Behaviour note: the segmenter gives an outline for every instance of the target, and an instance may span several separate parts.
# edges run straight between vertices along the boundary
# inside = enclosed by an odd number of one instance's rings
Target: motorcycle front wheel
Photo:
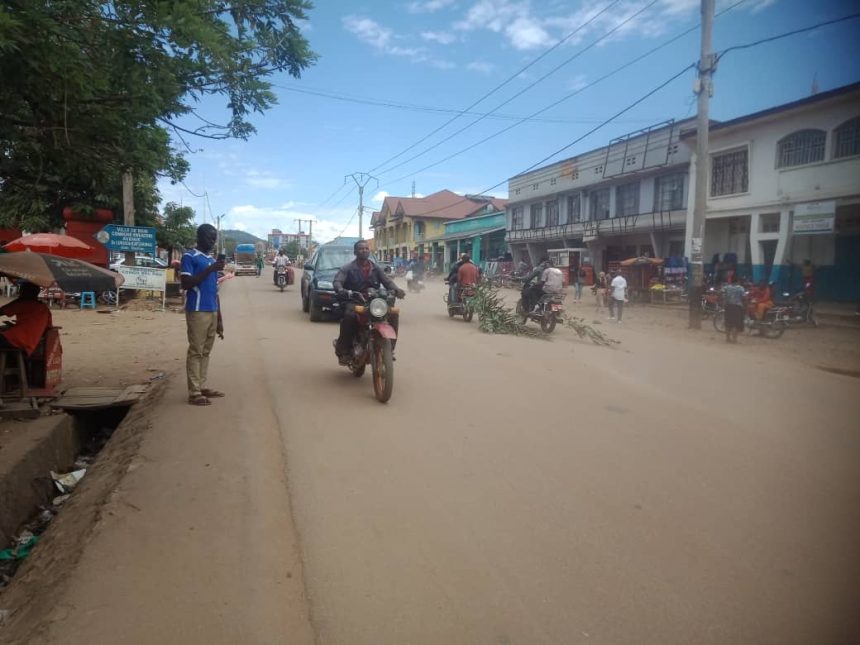
[[[725,310],[720,310],[715,313],[713,321],[713,325],[716,331],[721,333],[725,333],[726,329],[725,322]]]
[[[393,362],[391,340],[386,338],[376,338],[373,343],[371,364],[372,372],[374,393],[378,401],[385,403],[390,399],[393,391]]]
[[[774,321],[771,323],[764,323],[759,326],[759,332],[761,336],[770,339],[778,339],[784,334],[786,327],[785,321]]]

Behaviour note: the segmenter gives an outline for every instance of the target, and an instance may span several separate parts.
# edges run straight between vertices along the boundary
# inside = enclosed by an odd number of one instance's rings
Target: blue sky
[[[698,0],[475,0],[379,0],[332,2],[318,1],[304,30],[320,60],[298,80],[285,75],[272,78],[280,104],[253,120],[259,132],[248,141],[193,141],[192,169],[184,185],[161,184],[162,198],[194,207],[200,220],[224,213],[222,227],[243,229],[263,237],[272,227],[297,231],[296,218],[315,219],[314,238],[324,241],[338,234],[357,235],[357,191],[344,184],[345,175],[363,170],[380,178],[365,189],[365,205],[378,210],[383,194],[410,195],[414,180],[417,194],[427,194],[446,188],[461,193],[477,193],[493,187],[578,138],[697,59],[700,33],[696,30],[640,62],[593,86],[586,85],[698,23]],[[728,119],[809,95],[814,78],[822,91],[860,80],[860,19],[729,54],[718,65],[711,118]],[[859,4],[849,0],[747,0],[715,20],[714,45],[717,51],[856,12]],[[665,120],[695,115],[692,70],[638,106],[573,146],[560,159],[604,145],[612,138]],[[575,35],[463,116],[390,163],[384,163],[424,137],[503,82],[576,29]],[[574,93],[573,97],[460,155],[433,165]],[[207,118],[225,120],[224,101],[207,100],[202,107]],[[738,1],[717,0],[717,13]],[[508,196],[504,182],[491,193]],[[466,129],[446,142],[438,143],[462,128]]]

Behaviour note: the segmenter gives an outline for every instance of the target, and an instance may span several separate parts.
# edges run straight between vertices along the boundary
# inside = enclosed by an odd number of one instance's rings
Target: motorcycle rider
[[[525,277],[521,293],[523,304],[523,310],[530,313],[534,307],[536,307],[543,295],[543,275],[545,271],[550,265],[548,257],[543,257],[531,273]],[[533,285],[531,282],[538,279]]]
[[[451,305],[457,303],[458,299],[457,289],[458,273],[467,255],[466,253],[462,253],[456,263],[451,268],[448,275],[445,280],[445,283],[449,285],[449,297],[448,301]]]
[[[370,252],[367,241],[360,240],[354,244],[355,260],[341,267],[333,282],[333,287],[338,297],[347,301],[345,305],[344,315],[341,321],[339,337],[335,342],[335,351],[341,365],[348,365],[353,349],[353,342],[358,326],[357,317],[354,310],[356,304],[350,300],[353,293],[359,293],[363,298],[369,288],[377,289],[382,285],[388,290],[394,292],[397,298],[404,298],[406,294],[385,273],[379,266],[369,260]],[[397,333],[399,326],[399,315],[391,313],[387,319]],[[395,339],[392,343],[392,353],[396,344]]]
[[[273,261],[274,267],[273,283],[277,286],[277,279],[280,267],[288,267],[291,263],[286,253],[286,249],[280,248],[277,255]]]
[[[480,270],[471,260],[469,253],[464,253],[462,257],[462,262],[457,273],[456,287],[457,291],[464,288],[477,286],[480,276]]]

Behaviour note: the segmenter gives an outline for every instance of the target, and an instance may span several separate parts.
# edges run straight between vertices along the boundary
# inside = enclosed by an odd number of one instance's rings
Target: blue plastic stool
[[[80,305],[80,309],[88,308],[86,307],[96,309],[96,304],[95,293],[91,291],[81,292]]]

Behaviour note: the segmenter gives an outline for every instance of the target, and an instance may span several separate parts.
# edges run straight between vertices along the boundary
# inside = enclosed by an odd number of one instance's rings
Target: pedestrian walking
[[[212,258],[210,254],[217,240],[217,230],[210,224],[204,224],[197,228],[197,246],[183,255],[181,263],[181,284],[186,293],[185,310],[188,340],[189,344],[186,363],[189,404],[200,406],[211,405],[210,399],[224,397],[224,393],[206,387],[209,358],[217,334],[223,340],[224,329],[218,294],[218,272],[224,269],[224,257]]]
[[[605,301],[607,292],[607,277],[605,272],[600,272],[592,290],[595,296],[596,306],[596,311],[600,312],[605,305]]]
[[[738,333],[744,331],[744,324],[745,310],[744,303],[745,291],[743,287],[736,283],[735,275],[729,276],[729,282],[723,289],[725,311],[724,312],[726,342],[732,342],[736,344]]]
[[[620,325],[622,320],[624,304],[627,300],[627,281],[620,272],[616,272],[611,282],[610,287],[611,294],[609,299],[610,319],[614,318],[617,311],[617,321]]]
[[[261,254],[258,254],[255,259],[256,277],[260,277],[262,273],[264,266],[264,260]]]

